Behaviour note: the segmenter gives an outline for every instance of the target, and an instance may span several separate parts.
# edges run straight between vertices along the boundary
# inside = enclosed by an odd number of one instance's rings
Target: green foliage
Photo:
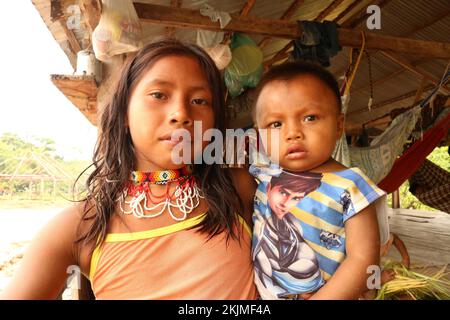
[[[6,174],[10,175],[14,173],[25,175],[38,175],[53,176],[57,177],[56,183],[50,179],[37,179],[33,180],[20,178],[18,177],[11,180],[8,178],[0,178],[0,199],[14,199],[18,200],[31,199],[47,200],[51,201],[63,198],[73,198],[72,190],[74,181],[82,171],[89,165],[89,161],[66,161],[57,153],[55,142],[51,139],[47,138],[35,137],[30,141],[26,141],[16,134],[10,133],[4,133],[0,138],[0,173]],[[77,192],[82,190],[86,176],[85,174],[77,185]]]

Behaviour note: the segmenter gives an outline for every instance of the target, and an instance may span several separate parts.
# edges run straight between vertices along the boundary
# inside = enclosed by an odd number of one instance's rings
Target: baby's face
[[[338,109],[335,94],[321,81],[314,76],[306,75],[287,81],[278,80],[268,83],[262,90],[258,98],[256,106],[256,123],[259,129],[268,129],[268,139],[264,146],[272,160],[279,163],[281,167],[294,171],[306,171],[318,168],[330,159],[337,140],[343,132],[343,116]],[[274,134],[278,139],[270,139]],[[278,158],[274,155],[278,153]]]

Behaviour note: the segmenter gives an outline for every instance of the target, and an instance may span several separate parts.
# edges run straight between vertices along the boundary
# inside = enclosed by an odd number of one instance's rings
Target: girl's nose
[[[171,124],[176,124],[185,126],[189,126],[193,124],[191,117],[190,118],[189,108],[185,103],[181,102],[176,102],[176,104],[173,109],[169,116],[169,120]]]

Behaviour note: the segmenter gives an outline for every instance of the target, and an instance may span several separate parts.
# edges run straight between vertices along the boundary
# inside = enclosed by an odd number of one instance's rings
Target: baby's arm
[[[346,238],[346,257],[334,274],[321,289],[309,299],[358,299],[362,293],[368,290],[367,285],[367,279],[369,275],[366,269],[371,265],[379,265],[379,252],[380,248],[378,224],[374,205],[370,205],[349,219],[345,222]]]
[[[77,210],[74,206],[63,211],[50,221],[35,237],[29,246],[12,280],[6,288],[0,295],[0,299],[55,299],[64,287],[65,281],[68,275],[66,272],[68,266],[76,264],[72,250],[77,226],[80,220]]]

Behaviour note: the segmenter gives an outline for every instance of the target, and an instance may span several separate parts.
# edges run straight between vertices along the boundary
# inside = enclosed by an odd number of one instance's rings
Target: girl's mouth
[[[184,143],[184,144],[192,142],[190,140],[186,139],[182,136],[176,137],[172,137],[172,134],[170,133],[168,134],[166,134],[160,137],[159,140],[164,143],[175,146],[176,145],[180,143]]]

